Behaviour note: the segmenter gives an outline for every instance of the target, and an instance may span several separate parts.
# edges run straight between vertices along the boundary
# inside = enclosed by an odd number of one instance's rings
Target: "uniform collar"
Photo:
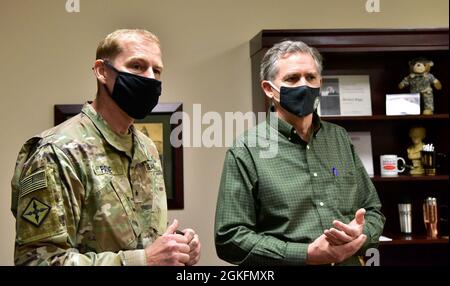
[[[91,102],[86,102],[83,107],[81,112],[87,116],[92,121],[95,126],[99,131],[106,141],[116,149],[126,153],[130,157],[132,157],[131,153],[131,149],[127,148],[127,142],[131,142],[129,141],[134,139],[132,139],[134,132],[135,134],[134,126],[131,126],[129,134],[119,134],[112,130],[108,124],[97,112],[90,103]]]

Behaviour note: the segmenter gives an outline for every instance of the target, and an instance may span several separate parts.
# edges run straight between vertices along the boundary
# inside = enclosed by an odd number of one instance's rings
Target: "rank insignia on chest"
[[[110,174],[110,175],[112,174],[112,170],[111,167],[104,165],[99,165],[101,166],[96,166],[96,169],[95,170],[97,174]]]
[[[37,227],[39,227],[45,219],[50,211],[51,207],[48,205],[40,201],[35,198],[33,198],[23,212],[21,217],[28,222]]]
[[[155,169],[155,161],[153,160],[150,160],[146,161],[144,165],[147,171],[151,171]]]

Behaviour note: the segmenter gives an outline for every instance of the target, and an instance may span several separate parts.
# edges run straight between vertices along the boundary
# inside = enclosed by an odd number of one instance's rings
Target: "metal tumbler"
[[[433,238],[437,238],[438,234],[438,220],[439,222],[438,213],[437,200],[433,197],[429,197],[424,200],[423,207],[423,217],[425,225],[425,227],[427,231],[427,236]]]
[[[400,203],[402,204],[398,204],[399,215],[400,223],[400,230],[402,233],[411,234],[412,232],[412,205],[409,203]]]

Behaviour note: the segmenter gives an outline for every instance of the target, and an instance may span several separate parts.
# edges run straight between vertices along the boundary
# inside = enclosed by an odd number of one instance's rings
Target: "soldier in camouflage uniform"
[[[85,104],[81,113],[65,122],[28,140],[19,152],[12,184],[12,202],[11,209],[16,220],[15,265],[192,265],[198,262],[201,248],[198,236],[192,229],[183,229],[184,235],[175,233],[179,223],[175,220],[168,228],[166,196],[161,166],[157,150],[152,141],[132,125],[137,105],[124,104],[114,98],[120,96],[134,96],[140,92],[127,78],[145,83],[158,84],[162,67],[159,39],[148,31],[138,30],[118,30],[105,38],[99,45],[94,69],[98,82],[98,93],[94,102]],[[120,82],[125,83],[133,95],[124,92]],[[148,92],[148,84],[142,84],[143,89]],[[111,69],[105,64],[106,60],[110,61]]]

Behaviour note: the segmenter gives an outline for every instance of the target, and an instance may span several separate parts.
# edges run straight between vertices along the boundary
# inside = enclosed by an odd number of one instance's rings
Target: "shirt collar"
[[[134,134],[134,126],[131,126],[129,134],[119,134],[112,130],[108,124],[96,111],[90,103],[91,102],[86,102],[83,107],[81,112],[87,116],[93,123],[108,143],[118,150],[125,152],[129,157],[133,157],[131,155],[132,148],[129,147],[133,146],[129,144],[132,139],[132,135]]]
[[[291,138],[294,136],[300,138],[296,133],[296,131],[294,127],[290,124],[284,120],[279,117],[275,111],[274,106],[272,105],[269,110],[268,115],[268,117],[266,121],[271,127],[278,130],[281,134],[287,138]],[[314,112],[313,115],[312,126],[313,124],[313,137],[315,137],[319,131],[322,125],[321,119],[320,118],[316,112]]]

